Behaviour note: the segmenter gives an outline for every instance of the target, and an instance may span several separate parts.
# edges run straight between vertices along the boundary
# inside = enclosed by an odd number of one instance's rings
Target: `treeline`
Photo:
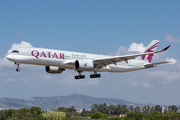
[[[19,119],[24,120],[32,120],[30,119],[34,120],[32,119],[38,120],[42,120],[43,118],[42,114],[43,112],[40,107],[36,107],[32,106],[34,107],[28,108],[12,109],[5,110],[1,110],[0,113],[0,120],[5,120],[9,119],[16,120],[21,120]]]
[[[180,112],[179,114],[180,106],[179,108],[175,105],[169,106],[165,106],[164,111],[163,111],[161,106],[160,105],[152,106],[146,105],[142,107],[137,106],[133,107],[132,105],[129,107],[125,106],[127,105],[123,105],[117,104],[119,105],[114,105],[110,104],[108,107],[106,103],[103,104],[94,104],[92,105],[90,110],[86,110],[84,107],[83,109],[80,113],[76,111],[76,110],[73,106],[70,108],[59,107],[59,108],[55,110],[58,111],[65,112],[67,116],[67,118],[69,118],[73,116],[79,116],[88,117],[88,116],[92,118],[92,115],[95,113],[99,112],[104,114],[107,115],[108,118],[114,117],[121,114],[126,114],[127,116],[127,118],[141,120],[142,118],[146,119],[151,118],[153,117],[155,119],[153,116],[157,117],[155,116],[161,117],[162,120],[166,117],[171,118],[171,117],[175,118],[175,117],[179,119],[177,120],[180,120]]]
[[[162,108],[160,105],[152,106],[146,105],[142,107],[137,106],[133,107],[133,106],[128,107],[125,105],[109,105],[109,106],[106,103],[102,104],[92,104],[91,109],[87,110],[84,107],[81,112],[77,112],[77,111],[74,106],[68,108],[62,107],[60,107],[52,112],[42,111],[40,107],[22,108],[15,110],[16,109],[2,110],[0,112],[0,120],[10,120],[8,119],[15,120],[20,120],[18,119],[25,120],[68,120],[75,119],[73,120],[85,119],[83,120],[90,119],[96,119],[101,118],[101,120],[125,120],[123,119],[130,120],[154,120],[158,119],[165,120],[180,120],[180,114],[179,112],[180,108],[174,105],[170,106],[165,106],[164,112],[163,110],[162,112]],[[126,117],[120,118],[116,116],[120,114],[126,114]]]

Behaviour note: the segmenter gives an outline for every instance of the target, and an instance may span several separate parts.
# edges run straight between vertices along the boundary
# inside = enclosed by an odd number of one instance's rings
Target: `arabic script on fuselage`
[[[72,54],[72,58],[85,58],[87,56],[84,54]]]

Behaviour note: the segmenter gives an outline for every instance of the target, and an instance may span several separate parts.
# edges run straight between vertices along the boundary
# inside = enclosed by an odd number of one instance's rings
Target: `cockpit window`
[[[14,50],[14,51],[11,52],[13,53],[19,53],[19,51],[18,50]]]

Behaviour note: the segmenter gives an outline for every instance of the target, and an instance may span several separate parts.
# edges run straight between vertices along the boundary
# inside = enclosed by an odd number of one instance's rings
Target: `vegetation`
[[[180,108],[174,105],[170,106],[165,106],[164,112],[163,110],[162,112],[162,107],[159,105],[154,106],[150,107],[149,105],[141,107],[138,106],[134,107],[132,106],[128,107],[125,105],[119,105],[121,104],[115,105],[111,105],[107,106],[105,102],[104,104],[93,104],[90,110],[86,110],[84,107],[83,109],[80,113],[76,110],[74,106],[67,108],[63,107],[59,107],[59,108],[51,112],[47,112],[42,111],[40,107],[22,108],[16,110],[14,109],[4,110],[0,111],[0,120],[81,120],[109,120],[180,120],[180,113],[178,112]],[[119,114],[124,114],[127,116],[123,117],[118,117]]]
[[[21,108],[18,110],[11,109],[7,110],[4,110],[0,111],[0,120],[9,120],[7,119],[17,120],[21,119],[22,120],[37,119],[37,120],[39,119],[43,119],[42,115],[41,115],[42,113],[41,108],[37,107],[31,107],[30,109],[28,108]]]
[[[43,113],[42,115],[44,120],[60,120],[66,117],[66,114],[63,112],[52,111],[52,112]]]
[[[107,118],[107,115],[100,112],[96,112],[92,114],[91,117],[92,119],[96,118],[95,119],[103,118]]]

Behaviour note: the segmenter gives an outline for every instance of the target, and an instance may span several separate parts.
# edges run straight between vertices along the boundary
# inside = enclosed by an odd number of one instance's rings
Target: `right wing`
[[[119,62],[124,61],[128,63],[128,60],[132,59],[136,59],[134,58],[136,57],[144,55],[147,55],[157,53],[159,53],[167,50],[171,45],[170,45],[165,48],[161,50],[154,52],[143,53],[135,54],[121,56],[113,57],[104,58],[94,59],[93,63],[94,63],[97,68],[100,68],[105,67],[110,64],[115,64],[115,66],[117,62]]]

